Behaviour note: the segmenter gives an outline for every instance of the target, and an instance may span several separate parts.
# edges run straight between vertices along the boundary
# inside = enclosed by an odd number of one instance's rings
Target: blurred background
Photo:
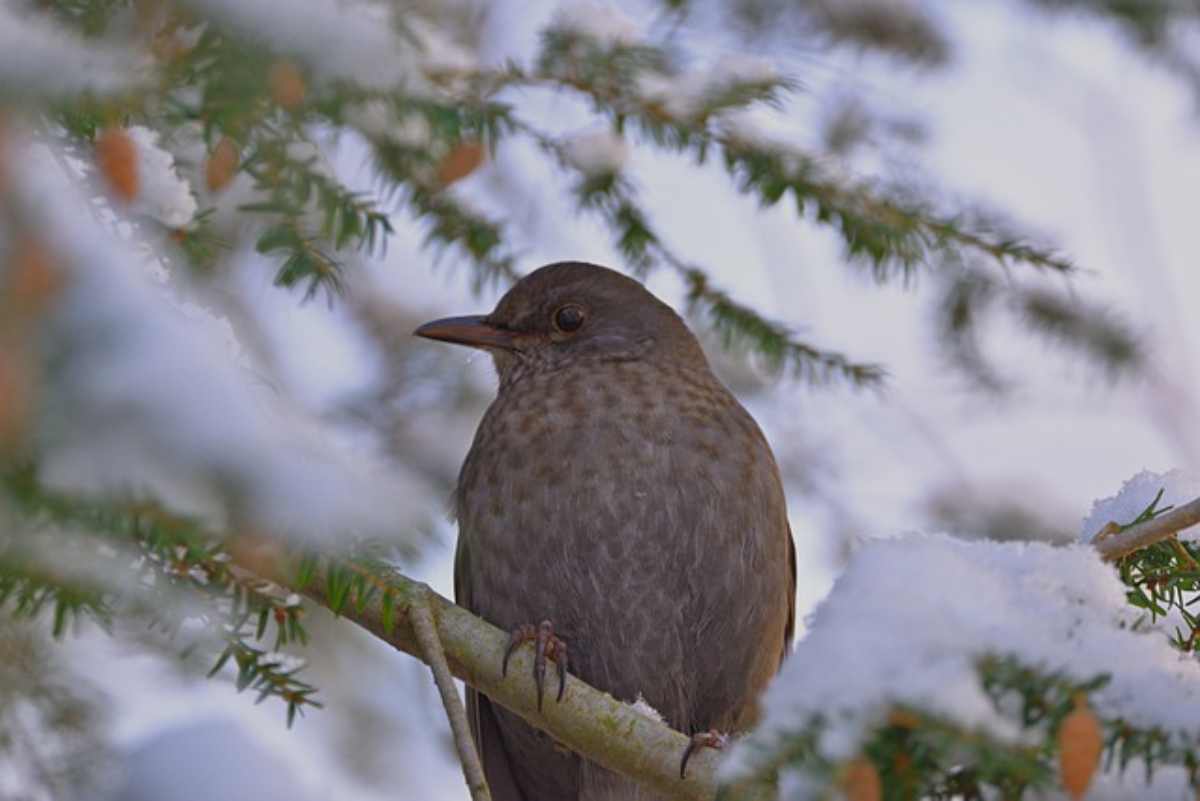
[[[554,86],[501,88],[496,96],[550,136],[572,143],[577,171],[617,166],[665,243],[732,296],[814,345],[887,370],[879,386],[861,386],[833,371],[824,382],[776,370],[746,347],[726,349],[701,307],[690,314],[718,370],[763,426],[785,473],[800,567],[798,610],[812,612],[859,541],[915,530],[978,537],[1072,541],[1092,504],[1139,470],[1193,467],[1200,452],[1197,299],[1200,234],[1193,195],[1200,182],[1200,8],[1165,0],[1125,3],[1102,0],[731,0],[727,2],[522,3],[461,1],[395,4],[429,44],[426,57],[449,70],[529,68],[548,29],[567,21],[592,36],[655,43],[678,53],[683,65],[661,102],[686,94],[689,75],[760,70],[790,80],[793,90],[724,121],[812,152],[837,180],[897,188],[969,218],[981,207],[1080,269],[1068,278],[1009,259],[979,285],[972,270],[877,270],[852,258],[844,235],[788,202],[766,207],[731,178],[718,156],[704,162],[633,137],[614,141],[589,97]],[[460,464],[495,385],[490,359],[409,336],[425,319],[490,310],[505,288],[456,248],[439,249],[428,215],[415,220],[405,197],[387,193],[370,135],[427,137],[387,120],[309,128],[320,168],[352,189],[377,194],[394,230],[384,252],[353,257],[336,290],[277,287],[278,262],[236,204],[252,202],[256,185],[243,173],[219,194],[204,188],[205,150],[162,136],[224,250],[213,268],[176,272],[155,261],[127,291],[129,264],[89,267],[71,280],[89,293],[69,303],[51,336],[56,364],[102,340],[113,319],[137,318],[137,346],[119,357],[87,356],[90,370],[51,372],[37,400],[36,448],[49,482],[68,489],[142,487],[179,508],[224,519],[208,488],[177,465],[221,463],[235,484],[266,472],[283,477],[242,493],[265,523],[331,528],[350,517],[360,529],[404,527],[404,571],[450,596],[454,530],[445,510]],[[161,637],[134,619],[108,633],[85,621],[56,641],[43,621],[0,622],[0,797],[131,799],[467,798],[426,667],[312,608],[306,673],[325,703],[287,730],[281,703],[238,695],[227,675],[204,679],[211,660],[177,657],[181,640]],[[462,153],[445,190],[463,207],[504,221],[504,247],[517,274],[560,259],[636,268],[605,224],[578,209],[576,175],[531,138],[509,137],[487,152]],[[262,7],[296,43],[328,37],[331,62],[347,44],[331,23],[273,0]],[[1079,303],[1057,330],[1045,316],[1003,312],[1006,284],[1019,283]],[[689,309],[686,273],[660,267],[644,274],[650,288],[679,309]],[[168,237],[151,225],[113,223],[121,236],[158,245]],[[146,415],[115,415],[132,386]],[[160,403],[172,435],[146,434]],[[222,2],[203,2],[195,13],[231,14]],[[16,236],[1,240],[13,264]]]

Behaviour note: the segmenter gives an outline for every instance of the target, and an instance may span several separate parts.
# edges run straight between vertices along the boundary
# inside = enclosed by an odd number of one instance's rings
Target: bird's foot
[[[680,779],[685,778],[687,765],[692,755],[700,748],[711,748],[719,750],[724,749],[730,739],[727,735],[714,729],[708,731],[694,734],[683,754],[680,766]]]
[[[554,634],[553,624],[548,620],[543,620],[539,625],[525,624],[519,626],[511,632],[509,644],[502,663],[502,676],[506,676],[509,659],[517,647],[527,641],[532,641],[535,645],[535,653],[533,673],[536,686],[539,713],[542,709],[547,657],[555,662],[559,684],[555,702],[561,702],[564,694],[568,664],[568,653],[566,644]]]

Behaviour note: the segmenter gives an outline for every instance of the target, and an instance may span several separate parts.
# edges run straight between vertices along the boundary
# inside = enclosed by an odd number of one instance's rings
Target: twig
[[[1096,538],[1091,541],[1106,561],[1114,561],[1130,553],[1168,538],[1180,531],[1200,523],[1200,497],[1188,503],[1104,538]]]
[[[409,616],[416,638],[424,653],[426,663],[430,666],[448,719],[472,801],[491,801],[491,795],[467,720],[465,709],[450,671],[428,604],[419,602],[409,610]]]
[[[1200,573],[1200,563],[1197,562],[1183,545],[1179,541],[1177,537],[1171,536],[1170,543],[1177,556],[1190,570]]]

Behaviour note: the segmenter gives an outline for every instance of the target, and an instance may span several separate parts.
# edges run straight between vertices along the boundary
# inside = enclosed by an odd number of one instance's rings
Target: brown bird
[[[560,695],[565,667],[587,682],[631,703],[640,695],[696,744],[717,744],[716,731],[744,731],[756,718],[756,698],[781,665],[794,627],[795,558],[779,471],[768,444],[753,419],[712,373],[700,345],[679,316],[633,279],[597,265],[569,262],[547,265],[516,283],[490,315],[441,319],[416,330],[420,336],[488,350],[499,373],[498,395],[485,413],[461,471],[456,496],[459,536],[455,569],[456,601],[514,636],[511,648],[533,639],[540,703],[547,657],[556,662]],[[654,797],[635,783],[566,751],[513,714],[469,688],[468,711],[494,799],[501,801],[626,801]]]

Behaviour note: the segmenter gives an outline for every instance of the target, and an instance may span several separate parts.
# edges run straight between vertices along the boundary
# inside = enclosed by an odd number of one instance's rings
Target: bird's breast
[[[637,362],[598,365],[605,369],[560,371],[531,378],[501,394],[486,413],[460,478],[459,511],[471,519],[477,511],[546,536],[569,537],[571,532],[550,530],[549,522],[574,521],[593,537],[639,540],[651,536],[670,540],[700,533],[679,518],[739,508],[722,502],[733,496],[750,497],[769,492],[776,481],[774,461],[757,426],[731,395],[708,374],[683,371],[671,372]]]
[[[729,600],[738,596],[752,615],[759,604],[746,582],[768,574],[771,562],[786,563],[785,506],[774,459],[752,419],[714,378],[645,370],[636,365],[609,365],[610,371],[551,375],[500,394],[486,414],[461,473],[457,502],[461,536],[472,555],[471,582],[479,613],[503,628],[548,617],[585,652],[607,661],[592,668],[611,682],[620,677],[649,686],[640,666],[619,664],[621,654],[647,648],[671,662],[684,660],[703,638],[736,627],[743,612]]]

